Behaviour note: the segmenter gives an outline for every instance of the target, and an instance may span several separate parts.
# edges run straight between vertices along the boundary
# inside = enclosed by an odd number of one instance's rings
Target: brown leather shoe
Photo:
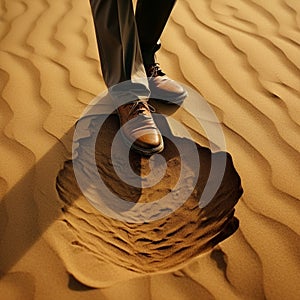
[[[124,140],[127,145],[131,147],[138,152],[144,155],[149,155],[161,152],[164,146],[163,141],[161,134],[156,125],[153,119],[151,112],[154,112],[154,108],[147,103],[147,100],[139,100],[122,105],[117,109],[120,121],[121,128],[121,132]]]
[[[171,79],[163,73],[158,63],[150,65],[145,65],[145,68],[148,79],[149,84],[149,88],[151,92],[150,98],[164,101],[169,104],[174,104],[181,105],[184,100],[187,96],[187,91],[180,85],[175,81]]]

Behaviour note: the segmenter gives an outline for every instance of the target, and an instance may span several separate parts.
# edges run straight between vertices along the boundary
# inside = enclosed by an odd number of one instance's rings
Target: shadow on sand
[[[102,179],[111,192],[123,199],[134,203],[150,203],[170,193],[175,203],[185,192],[191,194],[183,205],[163,218],[140,224],[124,222],[112,219],[93,208],[86,200],[77,185],[73,169],[72,161],[66,161],[63,168],[57,176],[56,185],[49,194],[41,193],[41,197],[33,196],[36,192],[33,185],[37,169],[46,169],[52,163],[58,153],[62,153],[62,144],[58,143],[6,194],[0,203],[0,276],[5,275],[56,220],[63,219],[67,224],[72,216],[72,227],[84,242],[82,247],[87,250],[101,249],[95,256],[116,266],[139,273],[157,272],[175,267],[208,250],[234,233],[238,227],[238,221],[234,216],[234,207],[242,193],[240,178],[233,165],[231,157],[228,153],[220,153],[212,154],[209,149],[196,145],[201,167],[196,175],[194,162],[186,158],[184,166],[180,157],[189,157],[189,152],[194,142],[185,138],[173,137],[172,141],[165,137],[165,150],[159,155],[164,158],[166,165],[164,176],[155,185],[144,187],[146,175],[154,171],[149,163],[150,159],[129,150],[129,162],[133,171],[141,179],[133,187],[120,179],[112,162],[111,153],[111,146],[118,129],[118,121],[116,115],[111,115],[105,121],[98,135],[95,152],[97,168]],[[226,156],[226,167],[222,182],[216,194],[209,204],[203,208],[199,208],[199,199],[207,182],[213,156],[220,158]],[[167,121],[161,116],[156,120],[163,134],[167,136],[171,134]],[[185,175],[181,189],[173,190],[182,171]],[[79,141],[79,148],[83,151],[88,137]],[[197,179],[194,190],[190,191],[190,180]],[[185,153],[179,153],[175,146],[180,144]],[[64,138],[69,140],[73,133],[72,128]],[[100,115],[93,119],[94,122],[104,117]],[[87,226],[80,226],[83,218]],[[120,141],[120,153],[123,153],[121,149],[124,145]],[[14,222],[9,221],[13,216]]]

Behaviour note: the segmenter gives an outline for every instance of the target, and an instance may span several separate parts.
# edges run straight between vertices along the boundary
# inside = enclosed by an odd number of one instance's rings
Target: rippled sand
[[[162,38],[163,47],[158,55],[161,65],[169,76],[195,89],[207,100],[221,121],[226,141],[226,149],[233,159],[234,167],[229,156],[225,179],[235,183],[230,188],[226,180],[222,186],[228,198],[222,197],[202,212],[195,204],[201,185],[177,213],[157,222],[142,225],[125,225],[101,215],[86,201],[76,185],[70,160],[74,125],[87,105],[93,98],[105,89],[100,70],[88,1],[6,1],[0,4],[0,89],[0,196],[0,298],[7,299],[179,299],[300,299],[299,278],[300,271],[299,238],[299,191],[300,59],[300,4],[299,0],[249,1],[225,0],[213,1],[179,0]],[[99,173],[110,188],[128,197],[142,195],[144,200],[165,195],[178,174],[178,153],[168,143],[163,155],[172,167],[162,183],[154,189],[131,189],[117,182],[109,164],[109,148],[96,148]],[[198,147],[199,158],[207,155],[207,142],[201,129],[195,125],[195,112],[188,107],[175,110],[154,102],[158,110],[185,125]],[[104,137],[111,140],[117,128],[116,116],[111,116]],[[182,132],[171,122],[170,127],[178,143],[185,143],[187,150],[191,141],[181,137]],[[138,170],[148,172],[147,160],[132,155]],[[244,194],[235,206],[241,192],[236,169],[241,178]],[[234,207],[240,228],[234,233],[237,223],[230,213]],[[192,165],[186,165],[185,171],[193,177]],[[235,191],[235,195],[229,198],[229,191]]]

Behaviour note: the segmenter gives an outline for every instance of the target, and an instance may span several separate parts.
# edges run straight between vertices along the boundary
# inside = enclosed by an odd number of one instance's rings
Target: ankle
[[[157,63],[153,62],[155,63],[151,64],[144,65],[147,77],[154,77],[167,75],[161,70],[159,63]]]

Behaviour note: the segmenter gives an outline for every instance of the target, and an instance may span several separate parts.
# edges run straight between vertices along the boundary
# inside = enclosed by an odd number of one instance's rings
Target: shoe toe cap
[[[157,77],[150,83],[151,97],[153,98],[163,100],[170,102],[175,102],[173,103],[182,102],[187,96],[187,91],[179,84],[175,81],[167,77],[161,78]]]
[[[156,126],[152,118],[140,117],[139,119],[138,117],[129,121],[122,126],[122,133],[128,145],[132,146],[132,147],[140,152],[145,154],[149,154],[156,153],[162,151],[163,147],[163,140],[161,134],[159,130]]]
[[[162,144],[162,139],[160,134],[156,133],[148,133],[138,137],[135,141],[134,144],[141,148],[148,149],[154,149],[158,147]]]

